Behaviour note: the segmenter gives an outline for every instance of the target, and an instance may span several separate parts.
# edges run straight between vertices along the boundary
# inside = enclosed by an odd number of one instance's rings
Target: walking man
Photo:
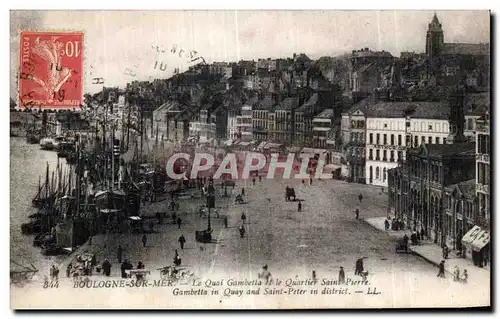
[[[439,273],[438,271],[437,277],[440,277],[445,278],[445,260],[442,260],[439,265],[438,268],[439,266]]]
[[[270,272],[268,270],[268,266],[266,265],[264,265],[261,272],[258,274],[258,278],[261,279],[265,280],[265,281],[267,285],[270,281],[272,277]]]
[[[246,189],[242,188],[241,195],[244,196],[245,196],[245,190]]]
[[[177,221],[178,229],[182,228],[181,227],[182,221],[180,217],[178,219],[177,217]]]
[[[339,276],[338,283],[341,284],[345,284],[345,272],[343,267],[341,265],[339,272]]]
[[[360,193],[358,196],[359,201],[361,204],[363,197],[361,193]]]
[[[224,224],[225,228],[228,228],[228,219],[226,215],[224,218]]]
[[[183,250],[185,242],[186,242],[185,237],[182,235],[181,235],[178,240],[180,244],[181,249]]]
[[[245,233],[245,229],[243,225],[242,224],[239,228],[240,238],[244,238]]]
[[[405,253],[407,253],[408,247],[408,240],[409,240],[407,235],[406,233],[403,237],[403,241]]]
[[[110,276],[111,268],[112,267],[110,262],[106,259],[105,259],[102,265],[103,273],[106,277],[108,277]]]
[[[356,220],[360,219],[359,218],[359,209],[356,209],[355,213],[356,215]]]
[[[298,204],[298,212],[301,212],[302,206],[301,201],[299,201]]]
[[[255,186],[256,180],[254,176],[252,180],[254,186]]]
[[[143,247],[146,247],[147,242],[147,238],[146,234],[143,234],[142,239]]]
[[[241,217],[242,223],[245,223],[246,219],[246,217],[245,213],[242,213]]]
[[[121,245],[120,244],[117,250],[117,259],[120,264],[122,261],[123,249]]]

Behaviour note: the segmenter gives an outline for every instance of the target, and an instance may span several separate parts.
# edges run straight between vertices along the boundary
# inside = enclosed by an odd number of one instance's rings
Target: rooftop
[[[463,142],[465,143],[445,144],[425,144],[421,147],[424,147],[427,151],[429,155],[434,156],[447,156],[470,155],[475,155],[475,142]]]
[[[490,45],[487,43],[478,43],[480,44],[472,43],[444,43],[442,49],[441,54],[448,55],[490,55]]]
[[[334,113],[333,110],[334,109],[326,109],[321,112],[321,113],[314,117],[317,118],[328,118],[328,119],[332,118]]]

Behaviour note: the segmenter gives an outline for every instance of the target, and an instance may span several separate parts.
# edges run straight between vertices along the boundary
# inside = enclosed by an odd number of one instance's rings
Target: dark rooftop
[[[334,111],[333,109],[326,109],[321,112],[321,113],[314,117],[317,118],[327,118],[329,119],[333,117]]]
[[[474,43],[444,43],[441,54],[448,55],[490,55],[490,45],[481,43],[478,44]]]
[[[438,156],[473,155],[475,154],[475,142],[463,142],[465,143],[445,144],[425,144],[424,146],[427,150],[429,155]]]

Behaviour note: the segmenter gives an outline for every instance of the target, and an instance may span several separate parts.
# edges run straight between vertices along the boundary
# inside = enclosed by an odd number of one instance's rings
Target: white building
[[[238,138],[238,137],[237,116],[238,118],[237,112],[233,111],[229,111],[228,114],[227,133],[226,139],[230,140],[234,140]]]
[[[189,133],[190,137],[194,137],[197,138],[197,142],[202,143],[206,143],[212,141],[216,136],[216,126],[215,121],[216,119],[214,113],[208,119],[208,112],[205,108],[199,111],[199,115],[195,117],[193,121],[190,121],[189,126]]]
[[[450,109],[449,103],[444,102],[379,102],[374,105],[368,106],[364,111],[366,118],[366,163],[365,168],[366,184],[388,187],[387,171],[398,166],[400,161],[406,160],[406,149],[414,147],[418,147],[422,144],[444,144],[449,133],[449,125],[448,121]]]
[[[252,106],[246,104],[242,107],[241,114],[236,117],[237,124],[237,131],[240,138],[243,141],[249,142],[253,139],[252,118],[253,117]]]
[[[387,175],[387,171],[398,166],[398,160],[403,160],[406,147],[406,117],[367,117],[366,126],[366,154],[365,175],[367,178],[366,183],[379,186],[388,186]]]

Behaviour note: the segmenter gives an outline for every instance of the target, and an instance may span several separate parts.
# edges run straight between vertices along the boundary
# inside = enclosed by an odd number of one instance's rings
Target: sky
[[[187,52],[194,50],[209,63],[217,61],[234,61],[263,58],[291,57],[295,53],[304,53],[314,59],[324,56],[335,56],[357,49],[368,47],[373,50],[386,50],[397,56],[403,51],[425,52],[425,34],[435,11],[234,11],[10,11],[10,41],[11,97],[15,98],[17,90],[16,75],[19,63],[19,33],[23,30],[75,30],[84,32],[84,52],[85,92],[93,93],[101,90],[103,84],[92,84],[94,77],[104,78],[105,86],[123,86],[134,80],[147,80],[170,77],[177,67],[182,73],[190,66],[187,60],[171,53],[173,45]],[[445,42],[490,43],[490,11],[456,11],[436,11],[444,30]],[[160,62],[167,66],[165,72],[159,69]]]

